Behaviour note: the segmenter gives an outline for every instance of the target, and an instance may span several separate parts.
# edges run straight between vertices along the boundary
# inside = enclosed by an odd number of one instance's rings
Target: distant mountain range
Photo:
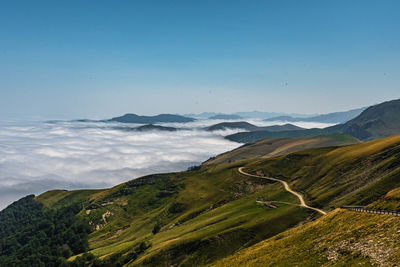
[[[188,117],[192,117],[204,119],[218,119],[233,120],[237,120],[245,118],[257,118],[262,119],[266,121],[279,121],[294,122],[303,121],[310,122],[333,123],[344,123],[357,116],[367,108],[365,107],[362,108],[354,109],[347,111],[330,113],[326,114],[313,115],[307,114],[298,114],[296,113],[292,114],[272,112],[262,112],[258,111],[244,112],[238,112],[230,114],[226,114],[210,112],[205,112],[198,114],[185,114],[184,116]]]
[[[362,107],[364,108],[355,109],[343,112],[337,112],[315,116],[307,118],[303,118],[288,116],[280,116],[266,119],[263,121],[279,121],[296,122],[300,121],[311,122],[332,123],[344,123],[356,117],[362,113],[366,108],[367,107]]]
[[[111,121],[125,123],[151,124],[156,123],[163,123],[167,122],[172,123],[181,123],[192,122],[196,120],[193,118],[183,116],[179,115],[169,114],[162,114],[154,116],[141,116],[134,114],[125,114],[125,115],[118,117],[113,118],[107,121]]]
[[[343,123],[359,115],[366,108],[361,108],[348,111],[325,114],[312,116],[313,115],[295,114],[290,114],[271,112],[261,112],[257,111],[245,112],[239,112],[231,114],[227,114],[210,112],[205,112],[198,114],[188,114],[184,115],[170,114],[161,114],[153,116],[143,116],[130,113],[107,120],[99,120],[101,121],[86,119],[73,120],[79,122],[112,122],[131,123],[144,124],[167,123],[184,123],[196,121],[196,118],[200,119],[229,120],[241,120],[245,118],[260,118],[266,121],[280,121],[295,122],[302,121],[328,123]],[[55,121],[47,121],[50,122],[57,122]]]
[[[249,111],[251,112],[238,112],[230,114],[222,114],[225,115],[229,115],[238,116],[241,118],[254,118],[265,119],[280,116],[287,115],[285,116],[300,117],[309,117],[314,116],[316,115],[304,114],[298,114],[296,113],[292,114],[273,112],[272,112],[271,112]],[[200,113],[194,114],[196,113],[185,114],[182,116],[189,117],[205,119],[213,117],[219,115],[221,115],[221,113],[211,112],[202,112],[204,113]]]
[[[343,124],[340,124],[322,129],[310,129],[290,131],[270,132],[272,131],[255,131],[239,133],[227,136],[226,138],[233,141],[245,143],[252,142],[266,138],[282,138],[290,137],[294,138],[341,133],[348,134],[361,140],[371,140],[397,134],[400,134],[400,100],[393,100],[372,106],[366,109],[359,115],[355,118]]]
[[[274,112],[265,112],[255,111],[252,111],[248,112],[238,112],[233,114],[238,115],[242,117],[243,118],[257,118],[264,119],[274,117],[276,116],[287,115],[286,113]]]
[[[265,119],[265,121],[305,121],[314,122],[333,123],[337,121],[344,121],[344,123],[321,129],[317,128],[311,129],[306,129],[290,124],[261,127],[243,121],[225,122],[213,125],[203,128],[204,130],[211,131],[227,129],[243,129],[247,131],[234,134],[224,137],[230,140],[243,143],[252,142],[266,138],[296,138],[322,135],[341,134],[348,134],[360,140],[371,140],[400,133],[400,100],[393,100],[366,108],[355,109],[343,112],[337,112],[305,118],[286,116],[278,116],[273,118]],[[154,125],[156,123],[184,123],[196,121],[196,119],[179,115],[171,114],[162,114],[154,116],[142,116],[134,114],[125,114],[125,115],[107,120],[103,120],[103,122],[113,122],[146,124],[129,130],[143,131],[152,130],[171,131],[182,130],[177,128]],[[234,114],[216,114],[207,118],[213,119],[240,120],[241,116]],[[97,122],[90,120],[77,120],[81,122]],[[205,113],[202,115],[209,115],[212,113]]]

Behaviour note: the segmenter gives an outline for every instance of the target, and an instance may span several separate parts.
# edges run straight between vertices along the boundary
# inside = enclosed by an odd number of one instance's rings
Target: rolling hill
[[[107,121],[116,122],[128,123],[149,124],[160,123],[165,122],[169,122],[182,123],[191,122],[195,121],[195,119],[179,115],[167,114],[162,114],[154,116],[141,116],[134,114],[125,114],[125,115],[118,117],[113,118]]]
[[[264,139],[253,143],[247,144],[228,152],[221,154],[210,160],[205,162],[205,164],[218,164],[231,162],[251,159],[258,158],[264,158],[287,154],[307,149],[323,147],[340,146],[359,143],[358,140],[348,135],[338,134],[337,135],[321,136],[301,138],[278,138]]]
[[[335,227],[341,227],[342,231],[347,233],[355,226],[344,224],[338,225],[338,221],[350,222],[347,217],[339,218],[336,210],[318,220],[319,213],[297,206],[298,199],[283,188],[279,183],[240,174],[237,169],[243,165],[246,172],[269,175],[287,181],[294,190],[303,194],[307,202],[326,211],[330,211],[343,205],[366,205],[396,201],[397,193],[391,190],[400,187],[400,135],[369,142],[341,147],[316,148],[271,158],[259,158],[230,163],[206,164],[185,172],[151,175],[130,181],[109,189],[97,190],[56,190],[47,192],[39,196],[23,199],[14,203],[0,213],[0,218],[8,218],[0,221],[0,264],[15,262],[30,263],[39,260],[44,262],[54,256],[65,265],[76,266],[102,264],[109,266],[161,266],[165,265],[198,266],[212,264],[239,252],[238,264],[247,257],[239,253],[248,253],[245,247],[260,246],[272,238],[286,242],[286,230],[302,233],[308,231],[306,236],[301,235],[293,241],[294,246],[304,239],[304,246],[314,246],[312,233],[319,222],[332,222],[332,226],[321,225],[320,233],[324,233],[321,248],[328,242],[335,242]],[[54,230],[58,222],[65,226],[64,235],[56,236]],[[47,252],[50,237],[60,250]],[[282,254],[295,255],[298,248],[287,246],[293,249]],[[308,254],[299,254],[298,259],[287,259],[301,262]],[[42,225],[47,225],[48,232],[40,231]],[[27,250],[33,258],[25,257]],[[271,263],[267,257],[263,263]],[[356,257],[364,262],[365,258]],[[314,253],[319,257],[320,251]],[[294,238],[297,234],[289,235]]]
[[[291,154],[268,159],[260,159],[247,165],[247,172],[262,172],[273,177],[278,177],[290,183],[294,189],[302,193],[309,203],[317,207],[339,207],[343,205],[366,205],[375,201],[382,197],[394,188],[400,187],[400,135],[393,136],[364,143],[341,147],[332,147],[315,149],[296,152]]]

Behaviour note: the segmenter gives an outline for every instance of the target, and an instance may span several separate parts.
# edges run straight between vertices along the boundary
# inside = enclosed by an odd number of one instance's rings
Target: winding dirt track
[[[303,197],[300,193],[294,191],[289,187],[288,183],[282,180],[270,177],[266,177],[250,174],[243,171],[243,167],[241,167],[238,169],[239,173],[240,173],[244,175],[259,178],[266,179],[279,182],[283,184],[285,189],[286,190],[297,197],[298,198],[300,202],[300,206],[316,211],[324,215],[326,214],[326,212],[320,209],[312,207],[306,204]]]

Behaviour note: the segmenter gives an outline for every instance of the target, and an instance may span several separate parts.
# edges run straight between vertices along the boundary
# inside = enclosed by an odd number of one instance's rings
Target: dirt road
[[[316,211],[324,215],[326,214],[326,212],[320,209],[312,207],[306,204],[303,197],[300,193],[297,192],[292,190],[288,184],[288,183],[282,180],[276,178],[268,177],[261,176],[257,175],[250,174],[243,171],[243,167],[241,167],[238,169],[239,173],[240,173],[247,176],[255,177],[259,178],[266,179],[279,182],[283,184],[285,189],[286,190],[297,197],[298,198],[300,202],[300,206]]]

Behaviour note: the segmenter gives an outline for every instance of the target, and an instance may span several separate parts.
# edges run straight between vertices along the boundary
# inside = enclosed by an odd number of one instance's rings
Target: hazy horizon
[[[328,112],[316,113],[318,112],[310,113],[294,112],[290,112],[270,110],[258,110],[254,109],[244,110],[238,110],[230,112],[219,111],[205,110],[197,112],[170,112],[166,111],[145,113],[141,113],[134,110],[123,113],[110,112],[110,113],[103,116],[98,115],[90,116],[81,116],[69,115],[59,116],[49,115],[45,116],[33,115],[29,115],[7,116],[3,114],[0,114],[0,121],[35,121],[58,120],[68,120],[89,119],[98,120],[109,119],[127,114],[134,114],[142,116],[152,116],[162,114],[172,114],[184,116],[189,116],[198,115],[204,113],[227,114],[233,114],[251,112],[270,113],[274,113],[278,116],[282,115],[295,116],[306,116],[308,117],[326,114],[340,112],[344,112],[371,106],[375,105],[380,103],[374,103],[366,105],[353,107],[346,109],[337,110],[333,110]],[[391,101],[396,99],[388,99],[381,102]]]

